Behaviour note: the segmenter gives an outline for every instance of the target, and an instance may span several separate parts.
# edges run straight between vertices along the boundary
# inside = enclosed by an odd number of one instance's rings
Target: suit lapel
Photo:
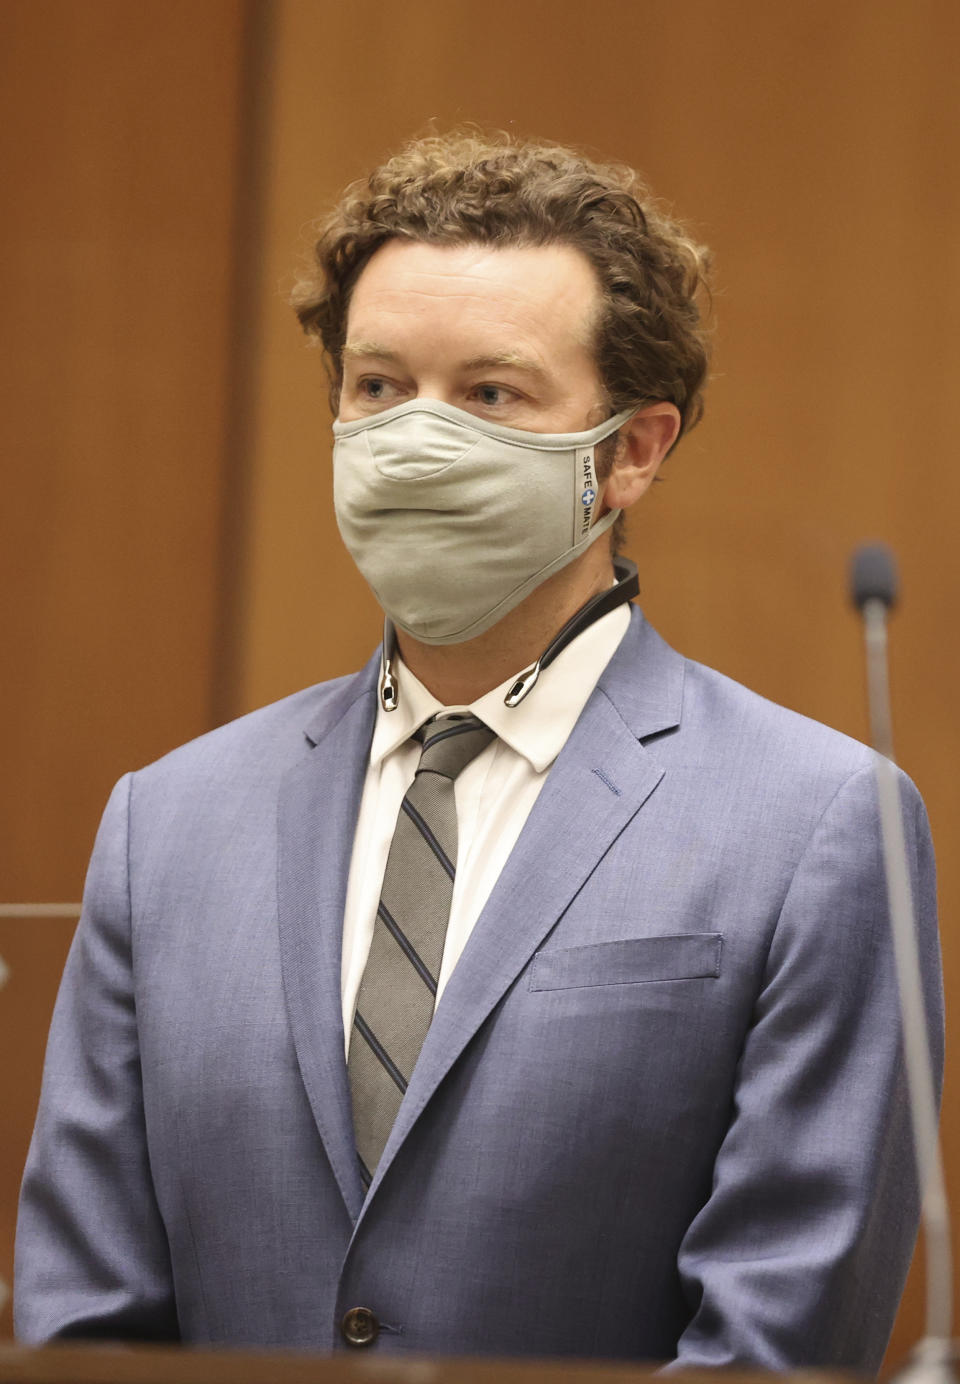
[[[664,773],[652,752],[645,750],[639,740],[678,724],[684,661],[664,644],[635,611],[630,630],[604,674],[552,770],[442,996],[367,1198],[374,1194],[399,1147],[442,1080],[614,842],[655,789]]]
[[[313,747],[282,781],[279,804],[278,901],[281,961],[288,1014],[304,1086],[332,1168],[351,1218],[356,1219],[363,1197],[355,1150],[351,1109],[344,1057],[341,991],[341,955],[346,886],[375,713],[375,693],[370,667],[340,687],[307,735]]]

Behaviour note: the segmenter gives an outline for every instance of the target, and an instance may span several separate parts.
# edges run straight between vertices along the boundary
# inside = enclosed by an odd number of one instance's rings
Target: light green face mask
[[[499,426],[439,401],[413,400],[365,419],[334,423],[334,496],[336,516],[343,540],[386,615],[402,630],[426,644],[454,644],[483,634],[549,577],[575,559],[615,523],[619,509],[593,523],[598,497],[594,449],[633,415],[633,408],[581,433],[543,434]]]

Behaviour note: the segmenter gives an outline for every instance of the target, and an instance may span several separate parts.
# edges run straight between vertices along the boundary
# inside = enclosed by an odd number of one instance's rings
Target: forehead
[[[589,348],[600,301],[599,286],[591,264],[580,251],[565,245],[494,247],[479,244],[441,245],[393,240],[381,247],[365,266],[353,290],[348,317],[347,341],[374,336],[379,340],[385,331],[417,336],[426,334],[449,345],[451,337],[494,338],[501,349],[510,338],[520,338],[526,345]]]

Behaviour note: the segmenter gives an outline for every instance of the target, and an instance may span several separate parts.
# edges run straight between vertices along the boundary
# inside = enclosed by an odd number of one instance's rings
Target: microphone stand
[[[880,545],[859,548],[851,567],[851,595],[863,615],[871,732],[891,930],[897,976],[914,1146],[922,1203],[921,1210],[926,1257],[926,1333],[894,1377],[898,1384],[957,1384],[957,1346],[952,1340],[952,1262],[949,1216],[938,1128],[938,1116],[926,1022],[913,905],[893,747],[887,652],[887,613],[896,601],[896,573],[891,553]]]

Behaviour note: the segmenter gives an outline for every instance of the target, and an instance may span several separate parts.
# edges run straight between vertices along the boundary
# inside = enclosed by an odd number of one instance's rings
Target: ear
[[[662,461],[676,440],[681,422],[679,410],[670,402],[658,402],[642,408],[619,429],[617,450],[611,471],[603,486],[603,512],[613,509],[627,509],[645,493],[654,479]]]

